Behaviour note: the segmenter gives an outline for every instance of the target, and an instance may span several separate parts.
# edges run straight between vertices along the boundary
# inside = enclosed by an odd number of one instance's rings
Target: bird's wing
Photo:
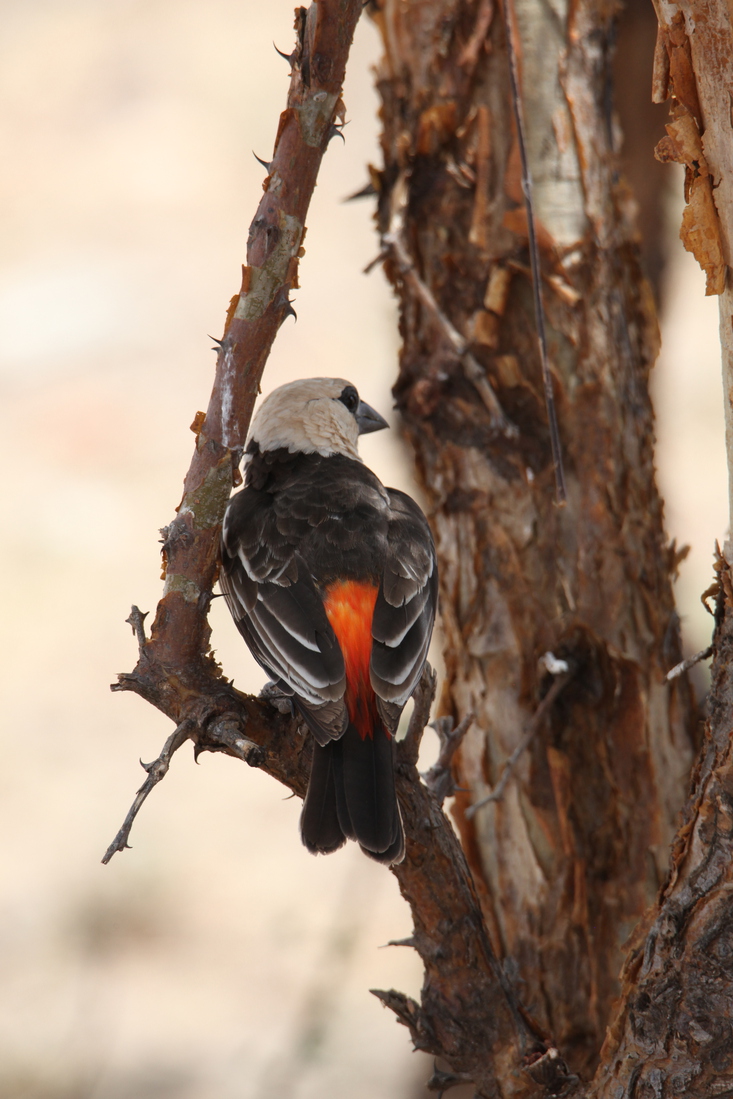
[[[281,531],[268,494],[247,488],[233,498],[226,514],[222,538],[222,562],[219,581],[234,621],[258,662],[286,691],[296,694],[299,706],[319,742],[323,743],[342,734],[348,720],[343,698],[345,690],[345,667],[340,647],[325,612],[322,599],[302,559],[296,551],[292,535]]]
[[[389,489],[392,516],[388,531],[388,548],[382,581],[375,607],[372,627],[373,641],[370,671],[372,685],[381,703],[380,711],[388,726],[394,722],[395,707],[402,708],[417,686],[426,658],[436,614],[438,585],[436,554],[431,533],[424,515],[416,503],[407,495],[394,489]]]

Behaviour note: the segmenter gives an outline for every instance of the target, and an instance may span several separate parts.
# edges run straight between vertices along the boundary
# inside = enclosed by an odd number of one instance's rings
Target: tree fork
[[[140,646],[135,671],[122,675],[112,689],[137,692],[177,725],[155,762],[143,766],[148,775],[104,861],[125,848],[135,816],[146,797],[167,772],[174,752],[189,739],[197,751],[221,751],[260,767],[303,797],[309,771],[311,739],[286,708],[240,694],[225,680],[209,651],[207,614],[216,573],[220,524],[237,469],[265,361],[280,324],[290,310],[289,291],[295,287],[306,213],[321,160],[343,108],[340,96],[347,56],[363,0],[322,0],[296,12],[297,41],[287,108],[281,118],[263,198],[252,224],[241,291],[231,302],[224,334],[218,345],[216,377],[207,413],[195,417],[196,447],[176,519],[162,532],[166,584],[148,640],[142,614],[134,607],[129,620]],[[495,957],[468,865],[437,797],[421,782],[415,766],[420,736],[428,716],[435,685],[426,671],[417,696],[411,733],[398,750],[397,788],[403,810],[408,856],[394,871],[415,920],[414,944],[425,965],[425,982],[420,1006],[396,992],[383,995],[404,1021],[413,1020],[420,1046],[447,1060],[455,1077],[474,1081],[479,1095],[536,1096],[538,1081],[546,1095],[564,1094],[575,1082],[557,1048],[521,1004],[512,983]]]

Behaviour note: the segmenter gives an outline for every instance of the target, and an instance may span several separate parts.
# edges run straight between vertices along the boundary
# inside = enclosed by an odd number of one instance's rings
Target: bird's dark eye
[[[347,385],[342,392],[338,399],[340,401],[344,404],[349,412],[354,413],[358,407],[359,403],[359,396],[356,388],[352,385]]]

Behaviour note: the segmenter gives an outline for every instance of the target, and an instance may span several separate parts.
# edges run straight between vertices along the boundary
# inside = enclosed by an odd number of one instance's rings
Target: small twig
[[[370,274],[378,265],[388,258],[389,252],[385,250],[381,250],[379,254],[372,259],[363,269],[362,273],[366,275]]]
[[[138,643],[141,654],[147,641],[144,625],[145,618],[147,617],[149,612],[142,612],[136,605],[132,605],[130,614],[125,621],[131,626]]]
[[[558,674],[549,690],[538,706],[526,730],[524,735],[507,760],[499,780],[491,793],[465,810],[466,819],[471,819],[479,809],[490,803],[499,801],[502,797],[515,766],[519,759],[529,746],[558,695],[562,691],[574,674],[572,671],[567,670]]]
[[[670,682],[677,678],[688,671],[698,663],[708,659],[713,655],[713,645],[711,645],[675,665],[666,675],[666,681]]]
[[[439,1099],[442,1099],[444,1092],[454,1087],[473,1082],[472,1078],[466,1073],[462,1073],[446,1072],[438,1069],[434,1061],[433,1074],[426,1083],[427,1090],[432,1091],[437,1091],[439,1095]]]
[[[169,768],[171,757],[177,750],[191,735],[195,727],[195,722],[188,717],[182,721],[168,738],[158,758],[149,764],[140,763],[148,776],[138,791],[122,826],[102,859],[102,864],[108,864],[114,854],[129,847],[128,840],[132,826],[139,811],[150,792],[165,776]]]
[[[439,737],[441,747],[437,761],[422,777],[424,783],[431,791],[441,807],[446,797],[451,796],[457,791],[451,770],[453,758],[465,734],[473,722],[475,714],[469,712],[453,729],[453,720],[450,716],[437,719],[430,724]]]
[[[391,253],[404,279],[411,284],[416,294],[433,317],[464,366],[466,374],[476,389],[491,417],[491,425],[493,429],[508,438],[516,438],[519,430],[507,417],[500,404],[480,365],[468,349],[468,342],[442,311],[430,289],[418,275],[398,232],[392,230],[383,236],[382,241]],[[374,263],[383,258],[382,252]]]
[[[547,344],[544,309],[542,299],[540,258],[536,232],[532,193],[532,184],[526,147],[525,130],[514,36],[515,13],[513,0],[504,0],[503,6],[512,101],[516,126],[522,173],[522,183],[528,227],[528,234],[535,314],[555,478],[557,504],[564,505],[567,498],[562,455]]]
[[[400,763],[416,764],[418,758],[421,740],[424,730],[427,725],[437,686],[437,676],[430,664],[426,662],[419,682],[413,696],[414,703],[405,737],[397,744],[398,754],[398,759]]]

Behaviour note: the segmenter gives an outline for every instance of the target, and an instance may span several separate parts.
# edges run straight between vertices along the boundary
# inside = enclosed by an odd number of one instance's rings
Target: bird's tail
[[[341,737],[323,746],[315,745],[310,779],[301,817],[301,833],[304,844],[312,853],[328,853],[340,847],[347,837],[356,840],[366,854],[377,861],[387,864],[399,863],[404,856],[404,835],[395,786],[394,760],[395,748],[394,740],[379,723],[371,736],[362,737],[351,722]]]

